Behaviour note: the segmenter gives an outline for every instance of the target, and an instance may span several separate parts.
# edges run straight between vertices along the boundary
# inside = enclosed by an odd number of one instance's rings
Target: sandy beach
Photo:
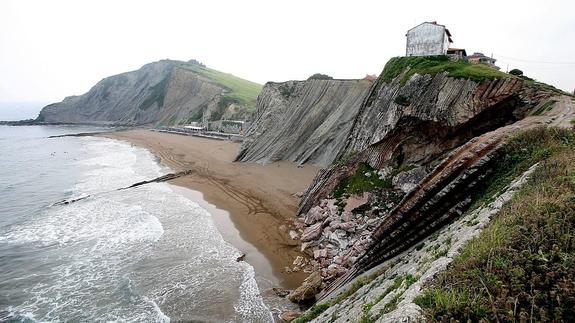
[[[159,158],[162,163],[176,171],[193,170],[193,174],[169,181],[168,183],[190,189],[182,193],[189,195],[191,199],[206,200],[203,206],[214,215],[214,220],[224,239],[246,254],[245,260],[255,268],[257,274],[273,283],[285,288],[296,288],[308,274],[302,272],[290,273],[285,270],[300,253],[296,242],[289,238],[288,227],[297,210],[298,200],[294,194],[305,190],[319,169],[313,166],[298,167],[290,162],[276,162],[265,166],[251,163],[234,163],[233,160],[240,146],[238,143],[156,132],[142,129],[137,129],[100,135],[110,138],[127,141],[131,143],[148,149]],[[196,195],[201,192],[201,197]]]

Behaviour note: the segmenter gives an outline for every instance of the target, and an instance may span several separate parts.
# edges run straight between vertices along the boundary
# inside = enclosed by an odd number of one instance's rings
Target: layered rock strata
[[[208,71],[202,66],[174,60],[163,60],[145,65],[138,70],[108,77],[99,82],[83,95],[67,97],[61,102],[44,107],[36,121],[48,123],[120,124],[125,125],[169,125],[194,121],[217,119],[224,115],[230,118],[248,116],[247,107],[226,97],[232,90],[197,71]]]
[[[236,160],[246,162],[268,163],[279,160],[289,160],[300,164],[309,163],[321,166],[329,166],[345,143],[362,102],[373,82],[365,80],[308,80],[306,81],[290,81],[282,83],[267,83],[258,97],[256,114],[253,123],[246,136]]]
[[[335,164],[320,173],[302,198],[300,218],[295,225],[306,239],[301,246],[316,260],[311,263],[330,286],[326,293],[343,285],[356,276],[401,253],[461,215],[470,205],[473,192],[478,190],[493,170],[501,144],[518,130],[550,121],[553,111],[542,116],[526,117],[537,107],[549,102],[550,92],[535,89],[516,79],[491,80],[482,83],[450,78],[445,74],[431,75],[415,75],[402,87],[398,77],[388,84],[380,83],[374,86],[359,111],[349,137]],[[374,173],[363,175],[381,176],[387,186],[371,189],[372,197],[367,207],[351,216],[340,208],[328,206],[346,204],[349,196],[333,200],[334,195],[349,178],[357,175],[356,170],[363,164],[367,164],[374,169]],[[397,103],[395,98],[400,95],[404,98]]]

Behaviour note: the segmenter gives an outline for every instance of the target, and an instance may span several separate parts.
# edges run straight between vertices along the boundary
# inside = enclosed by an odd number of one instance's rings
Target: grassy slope
[[[181,67],[195,72],[230,90],[225,96],[225,100],[228,102],[237,102],[247,107],[251,111],[255,110],[256,102],[257,97],[262,89],[262,85],[234,76],[234,75],[225,73],[195,64],[182,64]]]
[[[571,95],[560,90],[550,85],[536,81],[527,77],[521,76],[515,76],[495,69],[483,64],[473,64],[463,61],[450,61],[447,56],[432,56],[420,57],[395,57],[390,59],[386,64],[382,73],[378,78],[378,82],[389,82],[402,73],[408,67],[410,68],[400,81],[403,86],[414,74],[427,74],[434,75],[438,73],[447,72],[450,77],[468,79],[478,82],[488,80],[510,78],[517,78],[521,79],[528,85],[556,92],[560,94]]]
[[[391,81],[408,67],[410,68],[401,81],[403,85],[413,74],[429,74],[433,75],[447,71],[450,77],[470,79],[479,82],[490,79],[499,79],[513,77],[512,75],[502,72],[483,64],[471,64],[464,61],[450,61],[447,56],[431,56],[427,57],[395,57],[390,59],[386,65],[380,77],[382,81],[387,82]]]
[[[439,274],[415,301],[423,308],[428,320],[448,321],[455,319],[461,322],[486,320],[491,321],[575,321],[575,134],[574,130],[546,129],[540,128],[522,133],[507,144],[504,157],[483,198],[478,203],[487,202],[492,194],[501,190],[514,178],[536,162],[541,161],[541,165],[534,173],[528,182],[509,203],[505,205],[478,237],[468,242],[446,271]]]

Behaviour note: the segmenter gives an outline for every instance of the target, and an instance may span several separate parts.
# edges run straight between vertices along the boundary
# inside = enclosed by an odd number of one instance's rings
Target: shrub
[[[324,74],[318,73],[316,73],[309,77],[308,80],[318,79],[319,80],[331,80],[334,78],[332,77]]]
[[[509,74],[517,76],[521,76],[523,75],[523,71],[522,71],[518,69],[513,69],[509,71]]]
[[[399,95],[395,97],[394,102],[399,105],[405,106],[409,106],[410,102],[409,101],[406,97],[402,95]]]

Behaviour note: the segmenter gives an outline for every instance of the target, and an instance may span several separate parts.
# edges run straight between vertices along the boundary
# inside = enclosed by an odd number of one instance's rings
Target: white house
[[[437,22],[424,22],[408,30],[406,35],[407,39],[406,56],[423,56],[446,55],[452,41],[451,34],[447,28],[443,25],[437,24]]]

